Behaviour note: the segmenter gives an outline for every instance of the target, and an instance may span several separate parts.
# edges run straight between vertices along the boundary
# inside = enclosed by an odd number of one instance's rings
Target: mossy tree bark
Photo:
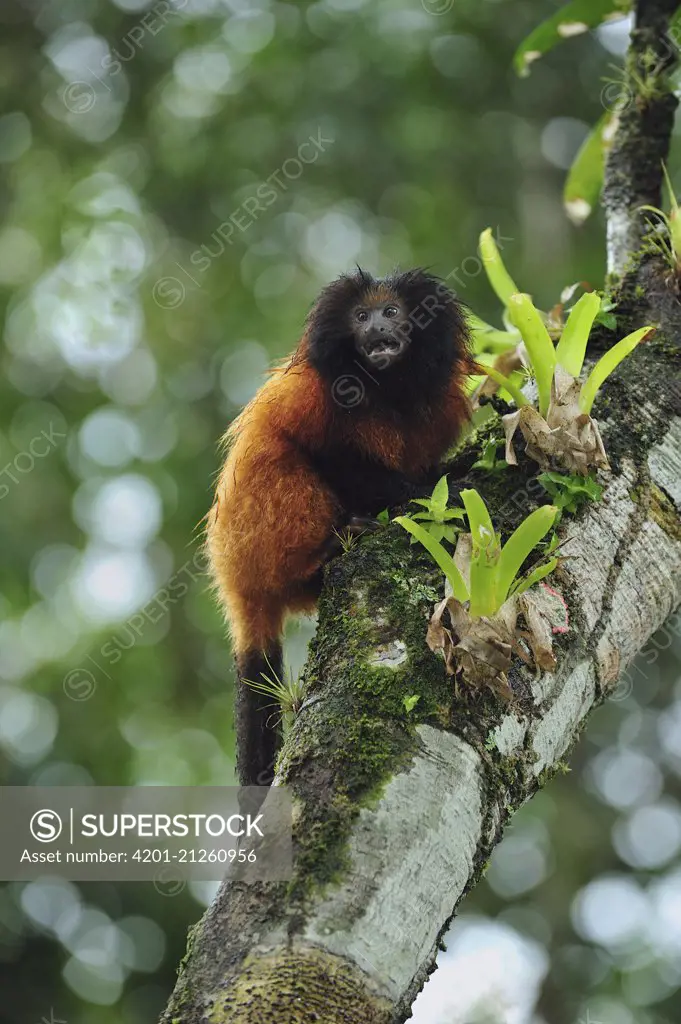
[[[637,0],[635,24],[627,57],[616,133],[609,156],[606,182],[603,199],[608,219],[608,269],[618,274],[622,272],[632,252],[639,248],[647,221],[637,212],[643,204],[660,207],[662,177],[660,172],[662,161],[666,160],[677,101],[669,89],[668,74],[676,63],[677,45],[669,32],[670,22],[679,6],[676,0]]]
[[[318,625],[306,669],[308,695],[285,745],[276,780],[295,794],[294,877],[289,884],[224,885],[193,933],[163,1024],[295,1024],[317,1020],[330,1024],[394,1024],[408,1018],[412,1001],[433,968],[439,942],[460,900],[477,881],[511,814],[557,771],[592,709],[613,692],[621,672],[681,600],[681,311],[676,284],[652,257],[633,252],[635,205],[660,193],[660,158],[666,155],[675,102],[671,94],[645,96],[638,85],[631,113],[621,118],[609,165],[606,196],[615,269],[626,267],[615,292],[620,333],[653,321],[661,328],[609,381],[595,406],[612,466],[603,500],[562,523],[564,561],[553,580],[570,608],[570,632],[560,639],[557,671],[537,677],[520,665],[512,671],[513,701],[504,705],[492,693],[455,692],[441,661],[424,642],[428,616],[441,593],[441,577],[426,554],[397,527],[386,528],[328,566]],[[478,486],[505,534],[545,498],[528,460],[502,475],[472,470],[481,439],[476,438],[451,466],[453,500],[463,486]],[[676,5],[665,0],[638,0],[639,26],[652,46]],[[411,713],[405,710],[404,697],[420,695]],[[484,428],[502,437],[498,423]]]

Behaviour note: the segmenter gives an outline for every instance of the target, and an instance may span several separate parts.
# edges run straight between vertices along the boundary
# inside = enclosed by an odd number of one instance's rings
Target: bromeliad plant
[[[596,395],[607,378],[627,355],[642,341],[654,333],[654,326],[644,327],[628,335],[607,351],[597,362],[582,385],[578,380],[582,370],[589,336],[594,322],[603,311],[601,298],[594,292],[585,293],[573,306],[555,347],[544,320],[528,295],[511,291],[515,286],[507,273],[492,238],[488,238],[485,265],[491,280],[495,279],[497,294],[503,294],[510,320],[522,336],[528,367],[535,377],[538,396],[538,408],[534,407],[515,384],[494,368],[486,370],[493,381],[511,393],[517,406],[517,411],[502,417],[506,436],[506,459],[509,464],[517,464],[512,440],[519,429],[526,442],[526,453],[544,469],[559,467],[571,473],[587,474],[591,468],[609,468],[598,426],[590,414]]]
[[[502,547],[500,535],[495,531],[485,502],[475,489],[461,491],[470,532],[460,537],[455,556],[451,556],[440,542],[411,517],[399,516],[394,520],[415,537],[430,553],[444,573],[454,597],[462,603],[468,603],[471,617],[492,616],[499,610],[508,597],[516,593],[520,594],[550,573],[557,566],[557,558],[538,567],[528,577],[518,577],[519,570],[530,554],[551,528],[558,510],[550,504],[535,510],[525,519]],[[465,553],[462,566],[460,553],[462,549]]]
[[[463,520],[465,515],[464,510],[457,508],[448,508],[449,491],[446,474],[438,482],[429,498],[422,498],[412,499],[412,504],[417,504],[423,507],[422,511],[411,513],[409,517],[410,521],[420,521],[421,528],[436,542],[447,541],[453,545],[458,529],[454,524],[454,520]],[[417,537],[412,535],[411,542],[416,543]]]
[[[522,334],[537,384],[538,410],[524,399],[517,411],[502,417],[507,440],[506,459],[511,465],[517,462],[513,445],[514,435],[519,428],[526,442],[526,451],[544,470],[557,466],[571,473],[587,475],[591,468],[609,468],[598,424],[590,415],[596,396],[606,379],[636,346],[655,332],[654,326],[646,326],[628,335],[613,346],[598,360],[582,385],[578,379],[582,370],[589,334],[600,305],[600,297],[588,292],[573,307],[556,349],[529,295],[514,295],[511,299],[511,316]]]
[[[491,395],[498,391],[505,400],[519,402],[517,397],[527,372],[528,362],[523,336],[511,316],[511,297],[522,292],[509,274],[502,260],[491,229],[487,228],[480,236],[479,251],[490,285],[503,305],[502,316],[505,330],[498,330],[472,314],[469,321],[471,329],[474,355],[485,376],[474,381],[478,388],[477,395]],[[579,288],[589,288],[584,284],[576,284],[564,289],[559,303],[548,312],[539,314],[544,323],[551,338],[557,341],[563,328],[565,305],[570,302]],[[595,320],[611,330],[616,327],[616,320],[611,312],[612,306],[606,299],[602,299]]]
[[[556,523],[560,519],[563,513],[576,514],[583,505],[592,502],[601,501],[604,488],[593,476],[583,476],[576,474],[566,474],[551,472],[546,472],[539,475],[537,479],[559,511]]]
[[[506,674],[514,651],[527,660],[527,654],[520,644],[516,624],[521,611],[530,627],[527,636],[536,666],[549,670],[556,666],[552,651],[551,630],[541,613],[538,595],[530,590],[553,571],[559,562],[556,556],[541,562],[526,575],[519,575],[522,565],[554,525],[558,509],[554,506],[544,506],[531,513],[502,546],[500,534],[495,530],[485,503],[475,489],[461,491],[470,532],[459,536],[454,557],[419,523],[406,516],[397,517],[396,521],[426,548],[446,576],[446,597],[435,609],[430,623],[427,640],[431,649],[443,651],[448,674],[460,676],[472,686],[488,686],[507,699],[511,694]]]

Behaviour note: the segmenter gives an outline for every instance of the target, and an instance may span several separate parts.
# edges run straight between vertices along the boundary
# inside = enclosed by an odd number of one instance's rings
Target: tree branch
[[[681,336],[681,308],[658,265],[649,256],[632,262],[617,295],[620,326],[658,321],[662,328],[609,381],[595,408],[613,468],[602,503],[593,504],[562,527],[564,561],[553,583],[569,603],[571,630],[561,641],[556,672],[535,678],[524,666],[512,671],[513,702],[504,705],[491,693],[454,692],[441,661],[425,644],[427,618],[441,592],[441,578],[426,554],[393,525],[328,566],[318,625],[306,669],[308,696],[286,741],[276,781],[291,787],[295,804],[293,882],[224,885],[193,934],[163,1024],[295,1024],[316,1019],[331,1024],[395,1024],[408,1017],[412,1001],[433,968],[438,945],[459,901],[478,879],[511,814],[557,770],[592,709],[612,692],[623,669],[681,600],[681,388],[676,384]],[[612,267],[621,271],[639,243],[635,206],[659,198],[659,165],[667,150],[675,101],[666,93],[624,111],[608,167],[607,204]],[[457,487],[480,486],[496,523],[506,535],[537,502],[536,467],[525,460],[505,475],[473,471],[470,446],[450,469]],[[675,2],[640,0],[632,53],[637,57],[663,33]],[[420,695],[413,712],[405,711],[404,696]]]
[[[608,156],[603,200],[607,215],[607,242],[608,270],[618,275],[622,273],[631,255],[639,249],[645,228],[645,219],[637,210],[644,204],[660,207],[661,202],[662,164],[667,159],[674,116],[678,101],[669,89],[667,81],[668,72],[676,62],[676,47],[668,33],[670,20],[679,6],[676,0],[637,0],[635,7],[635,24],[627,57],[624,81],[613,144]]]

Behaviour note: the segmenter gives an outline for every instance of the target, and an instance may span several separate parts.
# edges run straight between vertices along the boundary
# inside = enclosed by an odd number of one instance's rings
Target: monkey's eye
[[[366,322],[368,319],[368,313],[363,310],[359,310],[356,315],[356,319],[360,322]]]
[[[398,313],[398,308],[392,305],[390,305],[384,308],[384,316],[391,318],[395,317]]]

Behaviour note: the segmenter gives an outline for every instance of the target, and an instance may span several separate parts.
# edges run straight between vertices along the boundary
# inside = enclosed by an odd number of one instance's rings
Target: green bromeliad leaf
[[[607,378],[617,367],[621,361],[634,351],[636,346],[654,334],[656,330],[655,326],[650,325],[639,329],[630,334],[613,346],[600,358],[591,371],[581,389],[579,403],[581,412],[590,414],[597,393]]]
[[[468,325],[471,333],[472,352],[476,355],[483,353],[490,353],[499,354],[517,346],[520,340],[517,332],[498,329],[487,323],[471,312],[467,316]]]
[[[451,586],[453,595],[462,603],[468,601],[469,597],[468,587],[452,557],[439,541],[435,540],[420,524],[414,522],[405,516],[398,516],[394,521],[415,537],[431,555],[436,563],[444,573]]]
[[[583,295],[572,308],[556,349],[556,361],[571,375],[576,378],[580,375],[582,368],[590,332],[595,318],[601,307],[601,299],[598,294],[591,292]]]
[[[582,224],[590,215],[598,203],[604,182],[605,164],[606,153],[610,145],[615,112],[609,109],[601,117],[581,146],[569,171],[564,187],[563,200],[568,217],[577,225]]]
[[[518,292],[518,288],[506,269],[490,227],[481,233],[479,241],[479,251],[490,284],[504,307],[508,306],[511,296]]]
[[[529,404],[521,390],[514,381],[504,375],[491,366],[485,366],[484,368],[487,375],[491,379],[500,387],[506,390],[512,398],[518,408],[523,406]]]
[[[539,313],[528,296],[523,294],[516,294],[511,297],[508,309],[512,321],[521,333],[530,359],[537,384],[539,399],[539,413],[546,418],[551,396],[551,388],[556,362],[555,349],[546,327]]]
[[[574,515],[582,505],[588,502],[601,500],[604,487],[592,476],[583,476],[579,474],[568,474],[549,471],[539,475],[537,480],[552,499],[552,504],[558,508],[560,513],[567,512]]]
[[[514,57],[514,65],[518,73],[523,76],[528,74],[532,62],[548,52],[563,40],[584,33],[605,21],[625,15],[631,7],[630,0],[571,0],[537,27],[521,44]]]
[[[486,504],[476,489],[463,489],[460,495],[468,516],[472,547],[469,571],[470,585],[470,615],[476,617],[494,614],[499,605],[496,593],[497,571],[500,549],[499,538],[495,531]]]
[[[449,498],[449,492],[447,480],[447,476],[443,475],[434,487],[431,497],[431,506],[433,514],[433,518],[441,519],[443,514],[446,510]]]
[[[532,551],[546,535],[552,527],[558,513],[558,507],[551,505],[547,505],[534,510],[518,527],[508,539],[502,548],[498,566],[497,595],[499,605],[505,601],[523,563]]]
[[[520,596],[537,583],[545,578],[554,571],[558,564],[558,558],[554,558],[539,566],[533,570],[525,577],[517,581],[510,589],[510,594]]]

